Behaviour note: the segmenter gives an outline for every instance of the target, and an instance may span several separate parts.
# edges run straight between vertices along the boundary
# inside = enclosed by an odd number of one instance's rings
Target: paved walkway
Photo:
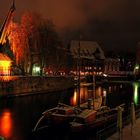
[[[136,123],[133,127],[132,132],[132,136],[131,133],[131,125],[130,124],[125,126],[122,131],[122,136],[121,140],[140,140],[140,119],[139,117],[136,121]],[[118,132],[114,134],[110,137],[108,138],[106,139],[108,140],[119,140],[119,136]]]

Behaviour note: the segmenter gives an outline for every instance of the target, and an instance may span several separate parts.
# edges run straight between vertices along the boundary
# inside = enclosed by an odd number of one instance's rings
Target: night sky
[[[51,19],[54,23],[57,29],[65,39],[79,38],[79,31],[83,39],[89,40],[93,40],[98,42],[104,50],[108,50],[113,49],[127,51],[135,51],[136,45],[140,38],[140,0],[15,0],[16,4],[16,14],[14,20],[18,22],[23,12],[28,10],[33,11],[40,13],[43,17],[47,19]],[[0,23],[2,23],[13,0],[1,0],[0,7]]]

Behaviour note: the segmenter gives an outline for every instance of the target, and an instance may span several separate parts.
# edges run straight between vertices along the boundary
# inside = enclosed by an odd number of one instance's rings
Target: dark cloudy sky
[[[16,11],[15,20],[19,19],[23,12],[28,10],[38,12],[45,18],[52,19],[58,30],[66,34],[64,36],[69,38],[69,39],[78,35],[76,31],[80,31],[84,39],[93,40],[97,40],[101,45],[103,49],[113,49],[129,51],[130,50],[134,50],[138,41],[140,40],[140,0],[16,0]],[[12,0],[1,0],[0,5],[0,23],[3,21],[12,2]]]

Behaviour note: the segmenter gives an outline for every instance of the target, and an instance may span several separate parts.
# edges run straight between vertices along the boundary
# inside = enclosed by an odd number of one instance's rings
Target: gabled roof
[[[12,61],[9,57],[4,54],[0,53],[0,61]]]
[[[73,56],[73,57],[77,58],[78,56],[78,51],[80,46],[80,57],[83,58],[91,59],[95,59],[95,53],[98,49],[99,53],[99,58],[101,59],[105,59],[104,53],[103,51],[97,42],[91,41],[86,41],[72,40],[70,46],[70,51]]]

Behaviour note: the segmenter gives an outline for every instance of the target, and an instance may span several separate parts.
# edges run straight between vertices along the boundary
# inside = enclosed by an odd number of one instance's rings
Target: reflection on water
[[[138,94],[138,90],[139,84],[135,82],[134,84],[133,82],[133,87],[134,91],[133,100],[136,105],[138,104],[138,98],[139,98]]]
[[[4,137],[5,139],[3,140],[30,140],[34,139],[34,135],[32,134],[32,130],[36,122],[40,116],[42,112],[57,105],[58,101],[58,100],[63,101],[63,99],[64,97],[66,101],[67,92],[65,91],[64,93],[58,92],[43,94],[39,94],[28,96],[17,97],[9,98],[0,98],[0,136]],[[63,97],[61,100],[60,97],[60,96]]]
[[[87,87],[81,87],[80,90],[80,102],[82,103],[87,99],[92,96],[91,92],[90,94]]]
[[[109,84],[104,87],[104,85],[97,85],[95,89],[95,93],[93,90],[93,87],[89,86],[81,86],[80,89],[80,103],[87,101],[90,97],[91,99],[95,97],[96,99],[99,96],[103,96],[105,99],[106,97],[108,102],[107,102],[109,106],[113,106],[114,107],[120,104],[124,103],[129,104],[130,102],[134,102],[136,105],[138,104],[140,99],[139,98],[139,90],[140,84],[137,82],[133,82],[135,83],[117,83]],[[76,105],[78,98],[77,98],[79,93],[77,89],[75,89],[74,92],[73,96],[71,98],[71,105]]]
[[[91,96],[89,93],[88,88],[86,87],[81,87],[80,90],[80,103],[81,103],[85,102],[86,98],[87,100],[89,96]],[[70,105],[75,106],[76,106],[78,102],[78,98],[79,90],[76,88],[75,87],[73,95],[70,100],[70,102],[71,100]]]
[[[1,99],[0,97],[0,136],[2,136],[6,138],[6,140],[29,140],[34,139],[34,137],[32,133],[32,130],[34,126],[41,114],[44,110],[49,109],[57,105],[58,102],[62,102],[66,104],[70,104],[75,106],[77,102],[77,98],[78,90],[76,89],[70,89],[68,90],[55,92],[51,93],[43,94],[39,94],[28,96],[10,98],[6,99]],[[86,102],[88,98],[91,98],[101,96],[106,97],[106,101],[102,104],[105,104],[109,106],[114,107],[117,105],[124,103],[129,104],[133,101],[138,104],[140,100],[139,97],[139,85],[138,83],[134,83],[133,85],[125,83],[113,84],[110,83],[106,85],[96,85],[96,90],[97,91],[93,92],[93,87],[91,86],[86,86],[81,87],[80,92],[80,100],[82,104],[85,100]],[[7,108],[10,110],[5,110]],[[47,134],[46,136],[45,134],[46,138],[47,140]],[[57,137],[53,139],[57,139],[58,135]],[[95,97],[94,95],[95,92]]]
[[[98,96],[102,96],[103,88],[100,86],[96,87],[96,91],[94,92],[90,86],[89,87],[87,86],[81,86],[80,89],[80,103],[83,103],[89,99],[89,98],[92,99],[95,97],[96,99]],[[77,105],[78,95],[79,94],[78,91],[79,91],[76,87],[74,90],[74,93],[70,100],[71,100],[70,104],[74,106]]]
[[[9,110],[3,110],[5,111],[1,114],[0,119],[0,135],[4,137],[4,138],[8,138],[11,137],[12,131],[12,119],[11,114]]]
[[[103,89],[100,85],[98,88],[97,86],[96,92],[94,93],[96,93],[95,97],[102,96],[103,94]]]
[[[71,99],[70,104],[74,106],[76,106],[77,102],[77,93],[78,95],[77,89],[74,89],[74,94],[72,98]]]

